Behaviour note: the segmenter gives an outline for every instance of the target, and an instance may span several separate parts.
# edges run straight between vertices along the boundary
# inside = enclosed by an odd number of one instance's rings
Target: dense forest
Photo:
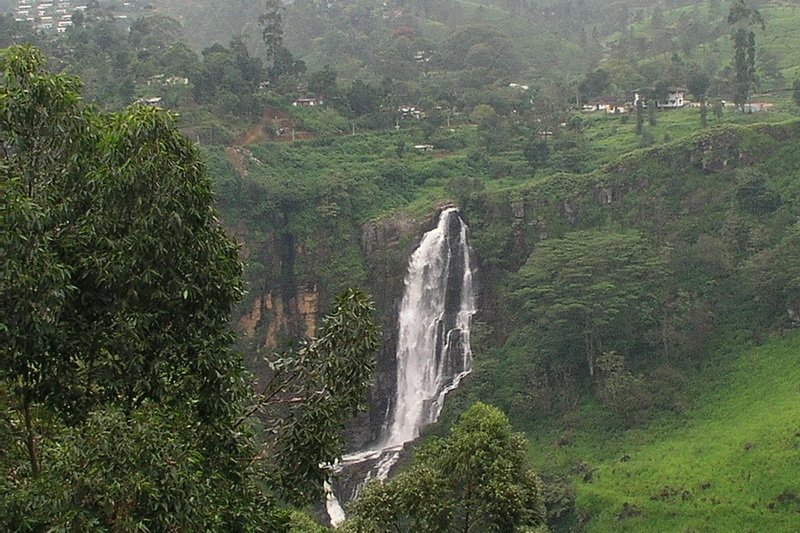
[[[530,0],[248,1],[153,0],[147,4],[87,1],[58,32],[20,14],[29,2],[0,1],[3,234],[2,493],[2,527],[11,531],[326,531],[323,488],[338,457],[376,441],[391,390],[398,313],[409,257],[444,208],[456,206],[467,226],[477,268],[478,310],[471,323],[472,372],[446,400],[444,410],[387,481],[370,485],[347,509],[342,531],[794,531],[800,507],[797,407],[800,401],[800,45],[798,2]]]

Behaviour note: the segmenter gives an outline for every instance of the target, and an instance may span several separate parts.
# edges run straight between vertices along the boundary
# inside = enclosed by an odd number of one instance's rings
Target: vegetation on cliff
[[[514,423],[536,435],[541,428],[571,427],[604,435],[678,419],[697,403],[708,375],[702,369],[733,362],[723,357],[726,347],[756,342],[797,324],[797,204],[796,145],[800,124],[793,120],[771,124],[726,124],[655,147],[635,150],[604,163],[588,174],[567,174],[549,169],[527,178],[509,176],[492,179],[483,166],[472,163],[469,147],[435,157],[420,151],[396,155],[394,147],[408,132],[350,136],[321,143],[316,141],[248,148],[245,174],[230,169],[221,183],[220,204],[238,227],[259,228],[243,236],[255,264],[277,232],[293,231],[293,277],[299,286],[315,285],[323,295],[329,266],[340,263],[334,256],[353,257],[360,268],[336,272],[378,289],[378,303],[387,318],[400,291],[404,260],[437,204],[456,200],[469,225],[479,265],[482,299],[474,337],[476,360],[475,374],[450,402],[446,421],[473,400],[490,401],[509,413]],[[230,180],[242,191],[256,183],[287,182],[292,175],[292,206],[287,227],[264,216],[251,216],[231,194]],[[350,243],[347,247],[305,245],[331,238]],[[578,514],[573,506],[562,520],[577,528]],[[271,258],[258,272],[281,272]],[[211,153],[221,168],[227,165],[221,151]],[[328,210],[332,197],[345,209]],[[468,129],[454,134],[465,139],[473,133]],[[563,501],[551,493],[554,509]],[[336,185],[339,197],[326,190]],[[340,227],[351,232],[343,240]]]

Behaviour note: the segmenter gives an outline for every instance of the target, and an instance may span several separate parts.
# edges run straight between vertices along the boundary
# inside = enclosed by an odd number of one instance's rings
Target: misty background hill
[[[405,81],[415,80],[421,73],[417,52],[426,52],[426,72],[482,69],[490,63],[503,80],[513,79],[519,83],[567,86],[605,61],[614,60],[607,68],[620,91],[635,90],[639,85],[656,83],[662,76],[673,77],[671,84],[686,83],[679,72],[687,63],[712,75],[719,74],[729,60],[728,26],[725,19],[731,2],[717,0],[694,2],[617,1],[605,2],[591,0],[542,2],[518,0],[477,2],[414,0],[380,2],[368,0],[339,0],[334,2],[299,0],[287,4],[283,13],[285,45],[314,71],[326,64],[333,65],[344,79],[389,77]],[[226,2],[224,6],[216,2],[156,0],[148,3],[157,11],[177,19],[187,29],[186,40],[197,50],[242,34],[256,56],[261,52],[258,17],[264,10],[264,2],[243,0]],[[780,77],[791,80],[797,72],[797,51],[786,45],[785,38],[794,33],[790,22],[799,3],[793,1],[753,3],[763,11],[767,29],[760,38],[766,46],[761,55],[760,72],[767,88],[781,83]],[[469,27],[469,38],[461,34]]]

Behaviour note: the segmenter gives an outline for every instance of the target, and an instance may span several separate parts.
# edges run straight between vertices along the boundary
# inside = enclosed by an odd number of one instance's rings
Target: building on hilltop
[[[322,100],[315,98],[300,98],[293,101],[293,107],[313,107],[318,106],[323,104]]]
[[[583,107],[583,110],[591,112],[596,111],[604,111],[609,114],[623,114],[628,112],[628,109],[624,103],[621,103],[620,99],[611,97],[598,97],[590,99]]]
[[[685,96],[688,89],[686,87],[672,86],[667,88],[668,89],[666,102],[658,104],[660,108],[680,108],[685,106],[687,102],[686,101]]]

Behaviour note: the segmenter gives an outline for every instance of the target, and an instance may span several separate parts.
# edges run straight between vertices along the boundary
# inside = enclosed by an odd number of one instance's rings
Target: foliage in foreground
[[[344,533],[374,533],[385,531],[432,533],[455,532],[509,532],[525,526],[543,527],[544,516],[543,487],[538,477],[527,465],[526,440],[513,432],[507,417],[497,408],[478,402],[462,416],[447,438],[430,438],[418,452],[408,470],[387,481],[377,481],[369,484],[351,508],[351,518],[341,527]]]
[[[9,457],[10,479],[4,488],[7,494],[0,503],[3,513],[2,525],[8,531],[43,531],[56,530],[94,532],[111,531],[262,531],[264,527],[279,528],[279,522],[268,512],[273,504],[254,482],[258,465],[251,465],[247,453],[254,453],[245,446],[238,446],[239,457],[233,457],[230,451],[215,453],[204,448],[190,419],[182,413],[158,407],[149,402],[129,414],[111,406],[93,411],[84,425],[54,428],[42,441],[40,453],[41,471],[39,477],[31,475],[21,457]],[[241,463],[226,471],[220,467],[221,459]]]
[[[247,408],[246,375],[240,358],[230,350],[229,313],[241,294],[241,270],[236,243],[225,235],[214,214],[211,184],[196,148],[177,132],[173,117],[161,110],[137,107],[109,115],[81,106],[79,80],[46,72],[41,52],[28,46],[3,50],[0,119],[2,138],[3,248],[7,255],[2,284],[2,329],[0,457],[0,529],[11,531],[280,531],[290,526],[291,516],[275,507],[277,496],[304,503],[319,493],[325,465],[339,458],[341,425],[362,405],[380,335],[372,320],[373,305],[361,291],[348,290],[338,298],[319,335],[274,363],[274,375],[253,407]],[[256,443],[252,414],[265,409],[265,446]]]

